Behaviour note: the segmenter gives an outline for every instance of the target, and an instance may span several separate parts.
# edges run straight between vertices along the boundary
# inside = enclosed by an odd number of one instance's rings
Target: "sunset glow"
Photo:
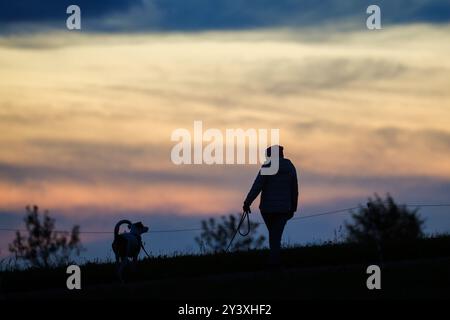
[[[258,170],[259,165],[176,165],[169,159],[172,146],[171,133],[178,128],[192,129],[194,121],[201,120],[205,128],[229,129],[278,128],[286,156],[296,164],[300,175],[300,207],[305,211],[359,203],[374,193],[391,193],[404,202],[446,201],[450,183],[450,26],[443,24],[405,24],[368,34],[366,30],[335,31],[325,26],[314,29],[274,28],[253,30],[153,33],[84,33],[50,32],[0,37],[0,149],[0,205],[2,211],[21,218],[25,204],[35,203],[57,215],[82,224],[82,228],[109,229],[113,221],[105,225],[95,223],[96,217],[111,216],[114,221],[130,212],[141,217],[167,217],[166,226],[182,221],[175,217],[201,218],[239,212],[246,193]],[[448,226],[449,220],[434,219],[430,227]],[[10,235],[2,234],[3,255]],[[327,220],[325,231],[335,227],[333,220]],[[294,235],[310,236],[305,230]]]

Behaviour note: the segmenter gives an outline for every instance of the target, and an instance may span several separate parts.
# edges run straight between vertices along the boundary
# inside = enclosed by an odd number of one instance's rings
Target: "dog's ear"
[[[140,222],[134,223],[135,227],[139,228],[140,229],[144,228],[144,224],[143,226],[142,222],[138,221]]]

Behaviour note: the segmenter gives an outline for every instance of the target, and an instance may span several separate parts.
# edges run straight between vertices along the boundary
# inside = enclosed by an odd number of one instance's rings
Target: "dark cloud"
[[[400,22],[425,22],[445,23],[450,21],[450,2],[447,0],[439,0],[437,1],[422,1],[421,5],[413,6],[408,6],[404,7],[405,14],[399,17],[398,20]]]
[[[374,1],[364,0],[349,0],[344,2],[339,0],[326,0],[322,1],[308,0],[192,0],[119,0],[99,1],[79,0],[75,2],[66,0],[51,0],[43,2],[28,0],[16,0],[0,3],[0,20],[4,31],[19,23],[31,24],[38,27],[46,27],[65,28],[65,8],[71,4],[78,4],[82,10],[84,31],[188,31],[255,28],[279,26],[313,26],[336,21],[360,21],[361,28],[365,28],[366,8]],[[397,23],[424,22],[441,23],[450,21],[450,2],[443,0],[420,1],[402,0],[394,1],[380,0],[376,2],[382,9],[383,23]],[[17,31],[21,27],[10,29]]]
[[[450,152],[450,132],[433,129],[423,129],[419,130],[409,129],[405,129],[394,127],[383,127],[374,131],[376,135],[385,142],[389,142],[390,147],[395,148],[403,145],[407,145],[411,144],[415,145],[419,145],[435,152]]]
[[[296,95],[300,93],[321,89],[334,89],[349,86],[355,83],[366,83],[372,81],[380,81],[386,79],[392,79],[401,75],[408,71],[407,66],[397,62],[391,62],[379,59],[363,58],[326,58],[306,57],[303,61],[277,60],[265,65],[262,70],[257,70],[251,75],[251,79],[266,79],[266,81],[258,84],[260,87],[257,89],[273,95],[278,95],[282,96],[291,94]],[[251,92],[251,87],[247,91]]]
[[[395,172],[384,175],[377,175],[361,172],[355,172],[355,174],[338,175],[326,174],[315,172],[301,172],[302,183],[308,186],[320,186],[325,185],[340,188],[354,187],[359,188],[383,195],[389,192],[408,200],[415,198],[419,202],[419,200],[434,199],[446,199],[446,194],[450,193],[450,179],[444,177],[440,178],[428,176],[413,175],[409,176],[396,175]],[[371,194],[367,194],[369,197]]]
[[[28,141],[26,149],[44,155],[47,162],[24,164],[0,162],[0,180],[6,181],[16,184],[31,182],[71,182],[83,184],[102,183],[113,183],[117,185],[163,183],[174,183],[190,185],[209,185],[232,186],[236,183],[235,176],[244,179],[250,179],[253,175],[253,171],[257,170],[257,165],[239,166],[223,166],[191,165],[177,166],[173,164],[169,169],[163,170],[136,168],[135,163],[146,164],[150,167],[153,162],[171,164],[169,147],[165,147],[149,144],[138,144],[132,145],[116,143],[101,142],[61,141],[54,139],[36,139]]]
[[[0,20],[2,23],[21,22],[34,22],[45,23],[61,21],[61,25],[65,26],[66,8],[71,5],[75,4],[82,8],[82,14],[83,18],[100,18],[105,15],[114,11],[125,10],[135,4],[141,2],[134,0],[107,0],[101,1],[79,0],[48,0],[44,1],[24,0],[17,0],[13,1],[4,1],[0,2]]]
[[[28,182],[57,182],[66,181],[84,184],[100,183],[102,182],[119,184],[131,184],[172,183],[174,182],[189,185],[207,185],[216,181],[217,184],[223,185],[223,179],[219,179],[219,176],[204,175],[200,175],[187,169],[169,171],[165,170],[135,169],[127,167],[121,168],[103,168],[103,169],[88,167],[83,168],[82,165],[76,167],[69,165],[65,166],[61,165],[57,166],[53,165],[19,165],[4,163],[0,163],[0,179],[6,181],[17,184]]]

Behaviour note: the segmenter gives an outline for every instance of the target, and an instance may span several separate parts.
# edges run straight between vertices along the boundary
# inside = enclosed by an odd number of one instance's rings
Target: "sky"
[[[199,227],[201,219],[240,212],[243,200],[258,170],[258,165],[174,165],[169,157],[172,148],[171,133],[178,128],[193,129],[194,120],[203,121],[203,127],[224,130],[231,128],[278,128],[286,156],[296,165],[300,179],[300,215],[355,206],[374,194],[392,194],[399,203],[450,203],[450,3],[446,1],[380,1],[382,30],[367,30],[366,23],[368,1],[255,1],[245,0],[139,1],[123,0],[99,2],[78,1],[82,14],[82,31],[68,31],[65,26],[67,1],[47,1],[43,4],[32,1],[19,0],[0,6],[0,227],[21,228],[26,204],[36,204],[56,218],[58,227],[63,229],[79,223],[81,230],[112,231],[115,222],[123,218],[143,222],[155,230]],[[333,232],[349,218],[348,213],[292,222],[287,227],[284,241],[289,244],[306,243],[333,238]],[[146,245],[153,253],[196,252],[195,232],[150,234],[145,236]],[[111,257],[111,235],[82,235],[86,259]],[[450,231],[448,208],[423,208],[427,233]],[[0,231],[0,257],[6,257],[13,234]],[[254,221],[261,221],[256,202],[252,205]]]

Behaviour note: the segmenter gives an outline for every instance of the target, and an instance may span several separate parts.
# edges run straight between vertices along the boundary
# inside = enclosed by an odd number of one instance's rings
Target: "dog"
[[[129,261],[129,258],[131,258],[133,262],[133,268],[135,268],[140,251],[142,246],[141,234],[148,232],[149,228],[143,225],[142,222],[132,223],[128,220],[120,220],[116,225],[114,229],[114,239],[112,245],[112,249],[115,255],[116,262],[118,275],[121,281],[123,282],[123,273],[125,268]],[[129,228],[129,232],[119,234],[120,226],[123,224],[127,224]]]

